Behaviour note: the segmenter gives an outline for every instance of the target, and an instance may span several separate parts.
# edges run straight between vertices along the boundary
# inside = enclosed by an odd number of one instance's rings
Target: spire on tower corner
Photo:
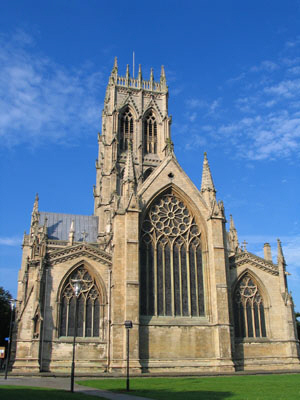
[[[211,173],[207,157],[207,153],[205,151],[204,156],[203,169],[202,176],[201,191],[202,193],[207,191],[209,192],[213,192],[214,195],[216,192],[213,182]]]
[[[118,66],[117,57],[115,57],[114,61],[114,65],[112,70],[112,74],[115,73],[119,72],[118,71]]]
[[[38,207],[39,197],[37,192],[36,194],[34,204],[32,214],[33,214],[38,212]]]

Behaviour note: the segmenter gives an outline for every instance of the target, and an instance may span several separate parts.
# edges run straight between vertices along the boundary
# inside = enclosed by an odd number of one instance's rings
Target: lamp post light
[[[16,300],[12,299],[10,301],[11,310],[10,323],[9,331],[7,355],[5,369],[5,379],[7,379],[8,369],[10,358],[11,349],[12,335],[13,317]]]
[[[126,333],[127,349],[127,365],[126,382],[126,390],[128,391],[130,390],[129,385],[129,332],[130,330],[133,326],[132,321],[128,320],[126,320],[124,324],[126,329]]]
[[[73,288],[75,296],[75,302],[74,329],[73,344],[72,357],[71,376],[71,382],[70,391],[74,393],[74,383],[75,363],[75,348],[77,329],[77,304],[79,295],[80,295],[82,284],[81,280],[73,280],[72,283],[74,284]]]

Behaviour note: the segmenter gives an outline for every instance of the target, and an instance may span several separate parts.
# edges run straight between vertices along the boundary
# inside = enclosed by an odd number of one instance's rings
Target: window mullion
[[[194,256],[195,274],[195,278],[196,296],[196,304],[197,316],[199,316],[199,303],[198,286],[198,274],[197,257],[197,248],[195,245],[194,250]]]
[[[169,247],[170,249],[170,265],[171,283],[171,312],[174,317],[175,314],[175,290],[174,273],[173,254],[173,249],[174,251],[173,243],[175,242],[171,242]]]
[[[189,247],[187,247],[186,256],[186,260],[187,278],[187,282],[188,300],[188,315],[191,316],[192,310],[192,305],[191,290],[190,273],[190,266],[189,251]]]

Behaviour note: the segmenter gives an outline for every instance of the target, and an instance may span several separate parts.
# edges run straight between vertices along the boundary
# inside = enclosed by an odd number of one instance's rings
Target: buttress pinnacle
[[[201,191],[202,193],[206,191],[216,193],[215,187],[214,186],[210,169],[209,164],[207,158],[207,154],[205,151],[204,155],[203,170],[202,174]]]

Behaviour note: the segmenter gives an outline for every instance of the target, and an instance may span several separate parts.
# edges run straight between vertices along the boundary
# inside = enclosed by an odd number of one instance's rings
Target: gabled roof
[[[273,275],[279,275],[279,273],[278,266],[269,261],[266,261],[266,260],[247,251],[243,251],[231,257],[230,256],[229,262],[230,260],[230,269],[236,268],[245,264],[252,265],[255,267],[265,271]]]
[[[69,233],[72,221],[74,220],[74,241],[84,241],[92,243],[97,242],[98,226],[98,216],[78,215],[57,213],[45,212],[40,212],[40,217],[39,224],[43,226],[47,217],[47,234],[49,239],[60,240],[68,240]],[[85,233],[83,236],[83,231]]]
[[[82,243],[56,250],[52,252],[47,255],[47,260],[52,264],[58,264],[71,260],[69,259],[74,259],[82,257],[86,257],[102,263],[106,265],[111,266],[112,262],[112,258],[111,255],[100,249],[94,247],[86,243]]]

